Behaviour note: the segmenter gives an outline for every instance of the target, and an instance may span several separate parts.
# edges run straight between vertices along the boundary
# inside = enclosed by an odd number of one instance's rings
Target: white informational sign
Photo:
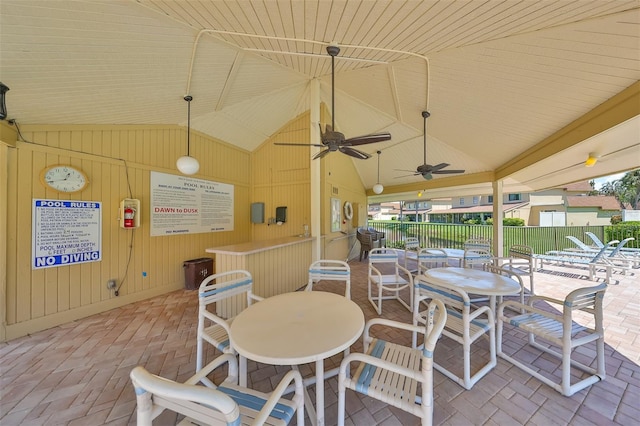
[[[33,269],[45,268],[100,261],[101,257],[101,238],[102,210],[100,202],[86,201],[72,201],[37,199],[33,199],[32,218],[32,247]]]
[[[151,171],[150,236],[156,236],[225,231],[234,231],[234,189],[233,185],[162,173]]]

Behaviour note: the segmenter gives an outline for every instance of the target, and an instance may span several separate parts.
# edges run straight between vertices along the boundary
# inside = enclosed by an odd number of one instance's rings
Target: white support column
[[[311,159],[320,148],[311,148],[310,167],[310,184],[311,188],[310,195],[310,204],[311,216],[310,231],[315,240],[312,246],[312,261],[319,260],[321,252],[320,238],[321,228],[320,216],[321,196],[321,179],[320,160],[315,161]],[[320,118],[320,79],[312,79],[310,83],[310,143],[315,144],[321,144],[321,139],[319,126]]]
[[[502,257],[503,255],[503,242],[504,238],[503,233],[503,180],[493,181],[493,251],[495,256]]]

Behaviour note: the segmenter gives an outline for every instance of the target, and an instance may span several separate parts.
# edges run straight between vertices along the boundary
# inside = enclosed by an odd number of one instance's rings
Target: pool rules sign
[[[56,267],[97,261],[101,261],[101,215],[102,211],[101,202],[33,199],[32,216],[32,261],[33,269]]]

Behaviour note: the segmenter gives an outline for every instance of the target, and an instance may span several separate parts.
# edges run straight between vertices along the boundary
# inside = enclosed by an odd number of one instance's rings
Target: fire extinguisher
[[[124,210],[124,228],[134,228],[134,221],[135,209],[129,206],[126,206]]]

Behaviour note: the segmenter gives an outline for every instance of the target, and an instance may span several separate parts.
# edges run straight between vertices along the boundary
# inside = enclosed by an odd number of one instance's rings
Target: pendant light
[[[382,184],[380,184],[380,180],[379,176],[380,170],[380,157],[381,151],[377,151],[378,157],[377,181],[377,182],[373,187],[373,192],[376,194],[380,194],[383,192],[384,188]]]
[[[187,95],[183,98],[188,104],[188,120],[187,143],[187,155],[179,158],[176,163],[178,170],[182,173],[186,175],[192,175],[198,172],[199,168],[199,164],[198,160],[190,156],[190,103],[192,100],[192,96]]]

